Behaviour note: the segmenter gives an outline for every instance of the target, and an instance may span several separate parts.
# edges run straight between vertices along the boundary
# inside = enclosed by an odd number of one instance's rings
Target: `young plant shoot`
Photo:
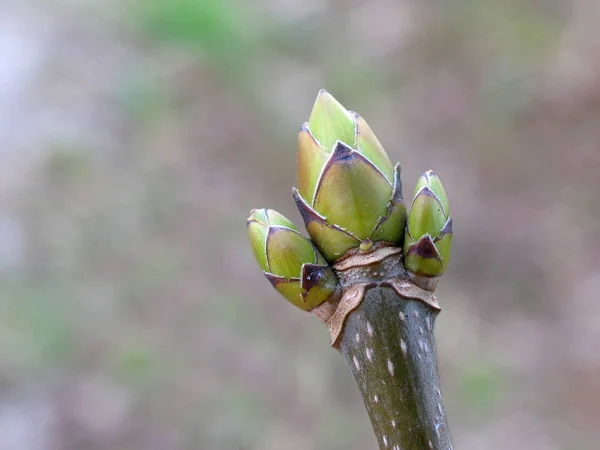
[[[429,169],[418,180],[408,215],[403,201],[400,164],[393,165],[376,136],[362,117],[347,109],[323,89],[318,95],[308,120],[302,127],[298,137],[298,187],[293,189],[293,197],[305,223],[308,239],[284,216],[270,209],[253,210],[247,222],[251,246],[259,266],[272,285],[292,304],[315,315],[327,325],[331,336],[330,344],[342,354],[355,379],[371,421],[380,448],[397,450],[452,449],[451,439],[441,396],[433,327],[440,309],[434,291],[448,263],[452,237],[452,223],[447,196],[437,174]]]

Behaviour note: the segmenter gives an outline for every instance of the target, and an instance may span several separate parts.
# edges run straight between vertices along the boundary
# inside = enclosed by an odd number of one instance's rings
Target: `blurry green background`
[[[600,155],[600,2],[589,0],[432,0],[427,2],[383,0],[0,0],[0,425],[0,450],[373,449],[377,445],[357,389],[341,356],[328,347],[328,332],[317,319],[289,305],[273,290],[257,268],[247,242],[245,220],[251,207],[272,207],[301,223],[289,194],[295,182],[296,136],[320,88],[328,88],[343,104],[365,116],[393,159],[401,161],[407,197],[420,173],[432,167],[440,174],[452,204],[455,232],[452,262],[437,292],[442,309],[436,329],[444,396],[457,449],[597,450],[600,439]]]

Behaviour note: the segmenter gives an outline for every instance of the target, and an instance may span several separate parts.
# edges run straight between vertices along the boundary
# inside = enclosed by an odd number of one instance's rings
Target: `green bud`
[[[329,222],[337,225],[351,232],[361,240],[368,239],[372,234],[377,222],[386,212],[387,203],[391,196],[392,186],[381,173],[363,155],[354,151],[344,143],[338,141],[333,153],[323,169],[315,195],[313,208],[327,218]]]
[[[254,255],[262,271],[276,289],[291,303],[304,310],[310,310],[327,300],[337,288],[337,278],[323,257],[289,220],[274,210],[261,209],[252,211],[247,221],[249,237]]]
[[[328,261],[334,261],[351,248],[360,247],[362,242],[385,241],[401,246],[404,235],[406,213],[402,200],[402,192],[399,166],[394,168],[379,141],[362,117],[347,110],[327,92],[323,90],[318,95],[308,122],[304,124],[298,138],[298,190],[294,196],[312,240]]]
[[[325,217],[321,216],[309,206],[296,189],[293,189],[293,196],[297,206],[304,220],[307,231],[311,237],[312,241],[321,252],[327,261],[334,261],[342,256],[352,248],[360,246],[361,241],[337,225],[328,223]]]
[[[449,214],[449,207],[447,197],[439,178],[432,170],[424,173],[419,179],[417,183],[411,210],[408,217],[404,246],[404,264],[407,269],[418,276],[435,277],[442,275],[446,269],[449,257],[452,237],[452,219]]]
[[[355,147],[356,125],[355,120],[352,114],[347,110],[330,94],[326,90],[321,90],[316,98],[308,123],[308,128],[311,130],[312,134],[322,148],[331,149],[337,141],[343,142],[349,146]]]
[[[311,133],[308,123],[304,123],[298,137],[298,188],[301,196],[312,204],[314,200],[315,192],[322,170],[330,156],[331,152],[326,150],[319,144]]]
[[[450,214],[448,201],[446,193],[440,180],[436,173],[432,170],[428,170],[419,177],[415,189],[415,196],[422,188],[427,187],[433,191],[440,201],[444,210],[444,211],[448,216]]]
[[[368,159],[385,175],[389,182],[393,182],[394,178],[394,171],[393,166],[386,152],[374,133],[364,119],[353,111],[353,116],[356,122],[356,129],[357,133],[356,138],[356,147],[360,153],[364,155]]]

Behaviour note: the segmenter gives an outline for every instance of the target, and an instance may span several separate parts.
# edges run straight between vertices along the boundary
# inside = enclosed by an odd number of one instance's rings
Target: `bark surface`
[[[378,441],[380,449],[405,450],[421,450],[426,449],[447,450],[452,449],[451,439],[441,395],[433,330],[437,311],[422,301],[400,297],[392,288],[381,286],[376,286],[368,289],[360,306],[347,317],[340,342],[339,348],[352,372],[360,390]]]

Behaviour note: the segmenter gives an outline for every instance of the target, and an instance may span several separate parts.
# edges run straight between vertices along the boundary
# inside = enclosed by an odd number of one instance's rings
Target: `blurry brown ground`
[[[357,389],[340,355],[328,348],[326,328],[311,316],[291,307],[271,289],[256,267],[247,242],[245,220],[250,208],[270,206],[300,222],[289,193],[295,182],[295,139],[318,90],[324,87],[367,119],[393,159],[401,161],[407,198],[420,172],[433,167],[442,177],[452,205],[455,233],[452,263],[437,292],[443,310],[436,327],[444,394],[457,449],[598,449],[600,429],[600,2],[589,0],[459,0],[455,1],[239,0],[1,0],[0,5],[0,405],[0,450],[188,449],[331,450],[375,448],[375,441]]]

